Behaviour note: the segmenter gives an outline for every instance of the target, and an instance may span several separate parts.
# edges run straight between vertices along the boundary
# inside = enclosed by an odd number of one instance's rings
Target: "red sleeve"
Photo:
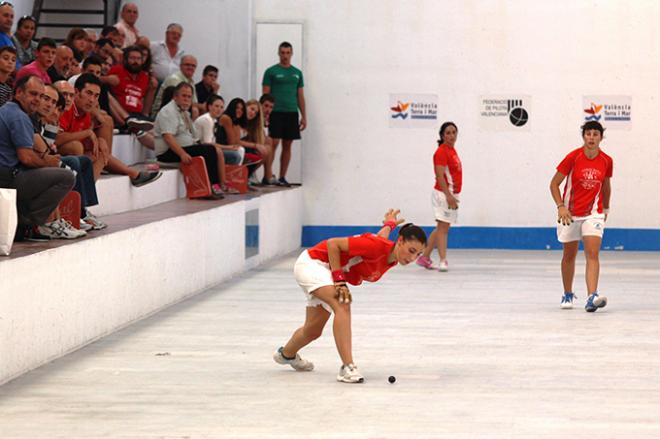
[[[70,111],[67,111],[63,113],[62,114],[59,121],[60,128],[65,132],[69,132],[71,128],[71,121],[69,117],[68,116],[70,115]]]
[[[448,166],[449,160],[448,154],[447,153],[444,149],[440,148],[438,148],[433,157],[434,166]]]
[[[579,149],[568,154],[555,169],[565,176],[566,176],[570,173],[574,165],[575,161],[575,156]]]
[[[376,259],[389,251],[389,247],[387,243],[380,240],[379,238],[372,234],[366,234],[348,238],[348,247],[349,245],[348,253],[349,257],[360,256],[369,259]]]
[[[613,160],[610,158],[608,161],[608,168],[606,172],[606,177],[611,178],[613,174]]]
[[[108,72],[107,76],[108,75],[115,75],[120,76],[120,70],[122,67],[122,65],[121,64],[117,64],[113,66],[112,66]]]

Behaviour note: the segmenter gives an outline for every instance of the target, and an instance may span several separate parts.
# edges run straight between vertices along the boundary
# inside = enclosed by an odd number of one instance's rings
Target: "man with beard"
[[[66,80],[70,76],[70,72],[72,65],[75,61],[72,49],[66,46],[62,45],[56,48],[54,64],[46,71],[51,79],[52,83],[62,80]]]
[[[124,49],[123,63],[112,67],[105,78],[105,82],[112,87],[111,91],[117,99],[120,104],[129,114],[134,115],[142,114],[144,106],[143,101],[149,86],[149,76],[146,72],[142,70],[142,52],[140,48],[136,46],[132,46]]]

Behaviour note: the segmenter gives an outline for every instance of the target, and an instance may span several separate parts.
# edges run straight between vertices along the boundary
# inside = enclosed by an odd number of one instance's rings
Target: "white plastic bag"
[[[9,255],[12,247],[13,241],[17,226],[16,189],[0,188],[0,255]]]

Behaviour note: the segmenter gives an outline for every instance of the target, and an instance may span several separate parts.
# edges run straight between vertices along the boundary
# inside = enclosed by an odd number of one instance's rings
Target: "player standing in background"
[[[452,122],[444,122],[441,127],[439,133],[438,147],[433,157],[435,177],[435,184],[432,194],[432,202],[436,223],[436,229],[431,233],[428,244],[422,256],[418,259],[417,264],[427,269],[432,269],[432,261],[430,257],[434,247],[438,249],[440,259],[439,270],[443,272],[448,271],[447,252],[447,242],[450,225],[456,223],[459,197],[462,187],[462,165],[455,147],[458,130],[456,125]]]
[[[606,220],[609,210],[611,191],[610,179],[613,172],[613,160],[599,148],[605,131],[599,122],[589,120],[582,127],[583,146],[569,153],[557,167],[557,171],[550,184],[550,191],[558,209],[558,222],[557,231],[558,239],[563,245],[563,256],[561,266],[564,294],[561,301],[561,308],[570,310],[576,297],[573,291],[573,282],[575,270],[575,262],[578,251],[580,238],[583,243],[586,262],[586,269],[585,273],[588,295],[585,307],[586,312],[593,312],[607,304],[607,298],[598,295],[599,263],[599,252]],[[560,184],[567,178],[562,197],[560,191]]]

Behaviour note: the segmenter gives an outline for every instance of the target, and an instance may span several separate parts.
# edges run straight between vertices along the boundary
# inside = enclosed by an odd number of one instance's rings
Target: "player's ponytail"
[[[427,239],[425,232],[418,226],[411,223],[407,223],[400,228],[398,236],[402,238],[405,241],[416,240],[422,244],[422,245],[426,245]]]

